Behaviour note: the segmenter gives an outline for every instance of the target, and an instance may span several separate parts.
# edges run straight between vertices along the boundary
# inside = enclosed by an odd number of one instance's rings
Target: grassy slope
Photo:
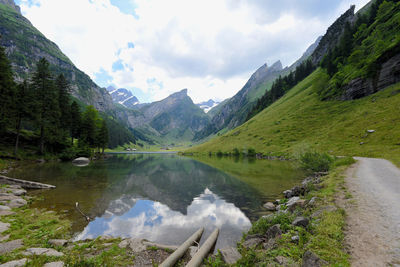
[[[291,154],[310,148],[323,151],[328,151],[336,155],[365,156],[387,158],[400,166],[400,84],[395,85],[373,95],[353,101],[319,101],[316,91],[327,84],[328,77],[322,70],[318,69],[279,100],[246,123],[220,137],[212,139],[208,142],[188,150],[190,152],[215,152],[219,151],[230,152],[235,148],[244,149],[255,148],[257,152]],[[369,128],[377,131],[371,134],[366,133]]]

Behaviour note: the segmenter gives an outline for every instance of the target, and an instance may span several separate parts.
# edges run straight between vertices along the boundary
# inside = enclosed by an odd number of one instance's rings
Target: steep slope
[[[137,110],[121,110],[117,112],[120,119],[125,120],[132,129],[134,129],[136,134],[142,139],[154,140],[161,144],[165,144],[172,141],[180,141],[180,142],[192,140],[194,134],[202,130],[209,121],[209,117],[197,106],[193,102],[187,94],[187,89],[184,89],[179,92],[173,94],[163,100],[151,103],[143,106]]]
[[[29,76],[29,74],[34,68],[37,61],[43,57],[49,61],[52,67],[52,71],[56,73],[63,73],[71,83],[72,94],[86,104],[94,105],[99,111],[104,111],[113,109],[113,103],[111,98],[105,89],[99,87],[84,73],[75,67],[73,63],[63,54],[56,44],[52,42],[41,33],[24,17],[21,14],[18,6],[16,6],[13,0],[0,0],[0,45],[6,48],[6,53],[12,63],[12,67],[17,76],[16,80],[21,81]]]
[[[290,66],[283,69],[280,61],[275,62],[270,68],[265,64],[262,66],[253,74],[245,85],[236,95],[220,104],[215,111],[212,112],[212,120],[208,126],[204,130],[197,134],[195,138],[199,140],[222,130],[223,129],[231,129],[240,125],[246,120],[248,114],[257,101],[266,91],[270,89],[274,80],[281,75],[285,75],[294,70],[296,67],[310,56],[318,45],[321,38],[320,36],[306,51],[299,60],[298,60]]]
[[[318,69],[280,99],[247,122],[222,136],[189,150],[189,152],[231,152],[236,148],[240,150],[246,150],[250,148],[255,148],[257,152],[278,154],[295,153],[307,148],[312,148],[323,151],[329,151],[333,154],[340,155],[355,155],[373,157],[386,157],[400,164],[400,109],[400,84],[395,85],[373,95],[353,101],[321,101],[318,96],[317,91],[328,83],[329,77],[324,71]],[[372,133],[368,133],[367,130],[376,130]]]
[[[111,96],[114,103],[117,103],[122,105],[127,108],[135,108],[136,105],[140,104],[140,103],[136,96],[133,95],[132,92],[124,88],[121,88],[117,89],[111,86],[110,86],[106,88],[108,89],[107,90]]]

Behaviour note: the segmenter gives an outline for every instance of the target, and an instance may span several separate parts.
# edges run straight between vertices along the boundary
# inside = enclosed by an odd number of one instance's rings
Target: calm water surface
[[[85,167],[78,167],[68,163],[50,163],[29,165],[14,171],[8,176],[57,185],[55,190],[30,191],[30,195],[41,195],[40,200],[36,201],[33,206],[57,211],[73,222],[72,229],[76,239],[92,238],[102,235],[145,238],[155,242],[177,245],[181,243],[200,227],[205,227],[202,242],[217,226],[221,230],[216,248],[233,245],[241,238],[242,232],[249,229],[253,220],[266,213],[262,206],[265,201],[279,197],[281,192],[299,182],[305,175],[289,163],[285,162],[258,160],[205,158],[195,159],[165,154],[122,154],[113,156],[107,160],[95,162]],[[88,224],[75,209],[75,202],[79,202],[82,210],[94,220]]]

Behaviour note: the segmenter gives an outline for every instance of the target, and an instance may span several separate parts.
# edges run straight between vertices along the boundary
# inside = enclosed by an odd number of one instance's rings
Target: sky
[[[232,96],[240,90],[254,71],[265,63],[271,65],[279,59],[286,67],[301,57],[302,53],[343,13],[354,3],[357,10],[368,2],[367,0],[182,0],[15,0],[21,7],[22,13],[47,37],[58,45],[77,67],[86,73],[101,87],[128,88],[142,103],[160,100],[175,92],[188,88],[188,94],[196,103],[210,99],[222,100]]]

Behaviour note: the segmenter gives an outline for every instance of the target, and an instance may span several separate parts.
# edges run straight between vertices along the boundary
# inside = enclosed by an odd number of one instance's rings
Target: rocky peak
[[[20,8],[19,6],[15,4],[14,0],[0,0],[0,4],[3,4],[11,7],[20,14],[21,14]]]
[[[282,64],[280,60],[277,61],[271,66],[269,71],[281,71],[283,68]]]
[[[185,88],[178,92],[176,92],[170,95],[168,98],[182,99],[188,96],[187,94],[188,90],[188,89]]]

